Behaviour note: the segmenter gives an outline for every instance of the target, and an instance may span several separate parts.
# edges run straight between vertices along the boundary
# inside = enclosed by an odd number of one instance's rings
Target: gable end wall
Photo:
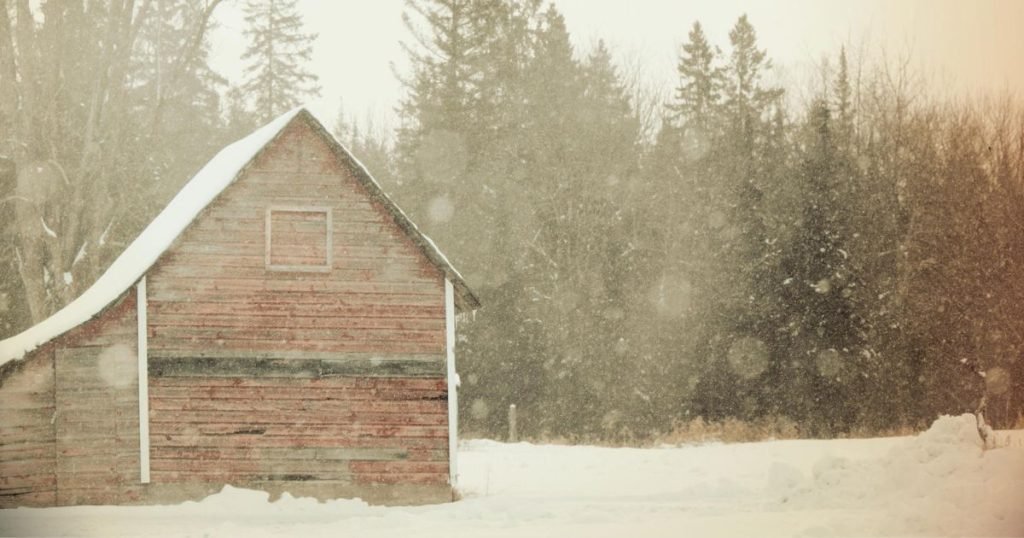
[[[427,258],[308,123],[300,118],[287,127],[179,238],[147,276],[148,297],[152,471],[154,490],[177,484],[179,492],[216,490],[223,483],[325,497],[359,496],[372,502],[411,503],[450,500],[445,346],[444,275]],[[329,271],[280,271],[266,268],[267,208],[316,208],[330,211],[331,265]],[[294,263],[304,263],[302,249],[289,248]],[[308,261],[323,260],[323,253],[311,249]]]
[[[345,354],[437,355],[444,354],[444,277],[346,168],[340,164],[323,139],[302,119],[291,123],[215,201],[207,207],[149,273],[149,356],[191,357],[195,356],[296,358]],[[266,267],[266,209],[271,206],[330,207],[332,215],[332,266],[329,272],[268,271]]]

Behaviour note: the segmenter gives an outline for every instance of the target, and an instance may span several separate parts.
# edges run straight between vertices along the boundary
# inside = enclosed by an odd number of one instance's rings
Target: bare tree
[[[7,153],[17,169],[14,191],[3,193],[0,210],[13,217],[6,233],[14,239],[14,261],[24,292],[24,302],[31,321],[37,322],[68,302],[90,283],[110,256],[118,250],[109,248],[137,231],[133,225],[140,211],[145,214],[143,179],[149,177],[145,147],[162,142],[144,135],[150,131],[140,118],[151,119],[151,130],[161,121],[162,102],[134,102],[129,89],[138,82],[130,73],[140,31],[152,12],[154,0],[45,1],[35,7],[27,0],[2,0],[0,6],[0,95],[14,98],[0,100],[0,122],[6,135],[0,142],[0,154]],[[171,83],[194,63],[214,11],[221,0],[183,0],[199,10],[188,46],[179,51],[171,71]]]

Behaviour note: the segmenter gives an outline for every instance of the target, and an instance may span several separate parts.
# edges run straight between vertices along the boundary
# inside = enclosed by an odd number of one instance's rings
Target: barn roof
[[[386,194],[364,166],[341,145],[307,109],[299,107],[283,114],[249,135],[222,149],[185,185],[171,201],[90,287],[72,302],[48,318],[19,334],[0,341],[0,365],[20,358],[32,350],[93,318],[142,278],[174,241],[214,199],[238,178],[259,153],[294,121],[306,121],[327,143],[336,157],[350,167],[356,178],[385,209],[423,253],[453,283],[457,307],[463,311],[479,307],[479,301],[466,284],[464,279],[431,239],[424,234]]]

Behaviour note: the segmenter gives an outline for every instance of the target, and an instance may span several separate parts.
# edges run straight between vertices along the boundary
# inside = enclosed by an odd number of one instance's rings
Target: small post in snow
[[[508,413],[509,431],[508,436],[508,440],[511,444],[517,442],[516,404],[510,404]]]

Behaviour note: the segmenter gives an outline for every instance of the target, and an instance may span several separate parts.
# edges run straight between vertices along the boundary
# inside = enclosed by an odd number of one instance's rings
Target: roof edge
[[[427,258],[444,273],[446,278],[451,281],[455,290],[457,310],[464,311],[475,310],[481,306],[479,299],[471,290],[463,277],[432,239],[424,233],[418,227],[390,197],[368,170],[323,124],[313,113],[304,109],[297,115],[309,122],[310,126],[325,139],[335,156],[345,161],[355,172],[356,179],[368,189],[371,195],[379,200],[397,224],[413,241]]]

